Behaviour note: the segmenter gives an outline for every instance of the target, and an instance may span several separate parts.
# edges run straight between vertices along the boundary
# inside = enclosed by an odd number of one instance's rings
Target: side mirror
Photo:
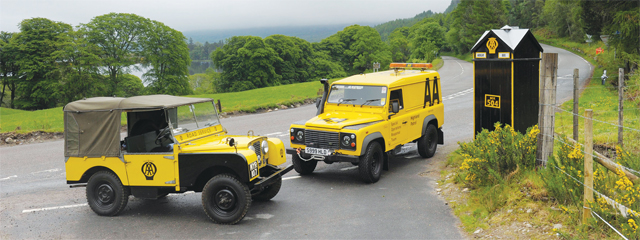
[[[321,103],[321,99],[319,98],[317,98],[315,102],[316,108],[320,108],[319,107]]]
[[[393,101],[392,103],[391,101],[392,111],[394,113],[398,113],[399,111],[399,103],[397,101]]]
[[[228,144],[230,147],[234,147],[236,146],[235,141],[235,139],[233,138],[228,138],[227,141],[228,139]]]

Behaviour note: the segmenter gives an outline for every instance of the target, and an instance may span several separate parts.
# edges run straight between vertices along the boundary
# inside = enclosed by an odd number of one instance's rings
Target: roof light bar
[[[390,63],[390,68],[405,68],[403,69],[410,68],[418,68],[423,69],[432,68],[432,64],[430,63]]]

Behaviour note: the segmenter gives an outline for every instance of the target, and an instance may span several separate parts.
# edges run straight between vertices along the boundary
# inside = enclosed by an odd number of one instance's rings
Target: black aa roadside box
[[[474,69],[474,136],[484,129],[494,130],[494,124],[498,122],[511,125],[517,131],[525,133],[527,128],[537,124],[538,119],[539,99],[539,70],[542,48],[529,29],[520,29],[516,27],[504,26],[503,28],[486,31],[472,48]]]

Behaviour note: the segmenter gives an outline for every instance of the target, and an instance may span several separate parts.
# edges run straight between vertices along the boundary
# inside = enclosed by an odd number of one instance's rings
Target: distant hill
[[[408,27],[413,25],[423,19],[432,16],[434,13],[430,10],[428,10],[416,15],[412,18],[398,19],[383,23],[374,27],[381,35],[383,41],[387,41],[387,39],[391,32],[397,28],[402,27]]]
[[[348,26],[353,25],[354,24],[340,24],[336,25],[310,26],[271,27],[239,29],[211,30],[185,31],[183,33],[187,39],[192,38],[194,42],[199,42],[203,43],[208,42],[216,42],[227,39],[233,36],[256,36],[264,38],[265,37],[276,34],[280,34],[288,36],[294,36],[312,42],[319,42],[323,39],[332,35]],[[372,26],[377,23],[358,23],[356,24],[367,26]]]
[[[453,11],[461,1],[462,0],[452,0],[450,5],[449,6],[445,11],[444,13],[447,14]]]

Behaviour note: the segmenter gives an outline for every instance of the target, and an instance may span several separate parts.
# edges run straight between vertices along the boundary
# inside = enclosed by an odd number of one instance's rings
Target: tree
[[[282,76],[282,84],[303,82],[307,81],[316,74],[311,71],[313,62],[313,49],[310,43],[305,40],[296,37],[292,37],[281,35],[273,35],[264,39],[266,44],[277,52],[282,61],[276,65],[276,73]]]
[[[145,88],[140,78],[134,75],[130,74],[124,74],[119,76],[119,87],[116,93],[117,96],[128,97],[141,95],[145,94]],[[154,89],[151,89],[151,91],[147,91],[151,94],[155,94]]]
[[[576,1],[552,0],[547,0],[543,9],[543,16],[551,30],[555,32],[560,37],[568,37],[574,41],[581,41],[585,39],[584,25],[581,17],[582,15],[582,7],[580,6],[580,2]]]
[[[9,107],[12,108],[14,107],[13,103],[16,96],[16,85],[20,74],[18,66],[16,62],[17,47],[14,40],[13,36],[17,34],[14,33],[4,32],[0,32],[0,72],[2,88],[2,92],[0,96],[0,103],[4,103],[4,97],[6,93],[7,87],[10,92],[10,98]]]
[[[20,33],[16,34],[15,41],[17,47],[16,56],[16,63],[20,70],[20,78],[17,83],[17,91],[19,99],[15,103],[18,108],[27,109],[42,109],[55,107],[59,100],[60,90],[59,76],[56,70],[58,64],[53,54],[68,39],[67,35],[72,31],[72,27],[67,24],[59,22],[54,22],[48,19],[42,18],[34,18],[25,20],[20,23]]]
[[[108,90],[105,82],[106,78],[100,74],[99,68],[101,61],[99,56],[100,50],[96,45],[89,42],[85,39],[84,31],[72,31],[64,37],[68,38],[60,44],[58,48],[52,55],[56,60],[58,66],[56,70],[59,74],[60,78],[61,90],[60,101],[64,103],[90,97],[106,95]]]
[[[101,49],[100,56],[102,60],[102,65],[105,69],[104,74],[108,75],[110,84],[108,94],[112,95],[117,92],[119,85],[119,80],[118,76],[127,72],[128,68],[140,62],[140,58],[142,50],[141,40],[148,31],[151,24],[149,19],[134,14],[118,13],[110,13],[93,18],[89,23],[81,25],[82,30],[86,33],[87,40],[91,43],[96,45]]]
[[[475,43],[485,31],[492,29],[497,29],[507,24],[508,20],[507,13],[507,6],[509,6],[509,2],[500,0],[462,0],[451,14],[448,16],[451,23],[450,28],[446,35],[446,40],[451,48],[460,54],[468,52]]]
[[[445,31],[444,27],[442,27],[433,19],[426,19],[411,27],[409,36],[411,40],[412,51],[411,58],[423,59],[431,63],[435,58],[440,49],[445,43],[444,39]]]
[[[406,62],[411,54],[411,49],[410,49],[408,37],[409,37],[409,27],[401,27],[394,30],[389,36],[389,47],[392,57],[392,61],[397,62]]]
[[[241,91],[271,86],[280,85],[281,75],[277,74],[275,66],[280,64],[282,60],[279,56],[277,52],[264,43],[263,38],[252,36],[234,36],[225,43],[224,47],[216,49],[211,55],[211,59],[217,67],[222,69],[221,77],[216,89],[221,92],[228,92]]]
[[[632,70],[634,64],[636,68],[640,62],[640,12],[638,7],[629,11],[621,11],[615,14],[612,24],[605,28],[605,32],[611,35],[612,37],[610,45],[615,46],[616,50],[620,52],[621,59],[625,62],[625,72],[628,73]]]
[[[544,0],[514,0],[511,9],[509,24],[513,26],[518,26],[521,28],[535,28],[540,26],[542,10],[544,4]]]
[[[373,62],[380,62],[382,66],[387,66],[391,61],[391,52],[387,50],[386,44],[381,40],[380,36],[376,30],[367,26],[352,25],[347,27],[343,30],[329,37],[322,40],[316,47],[316,51],[322,51],[331,57],[333,61],[340,63],[347,73],[352,74],[360,73],[364,72],[367,68],[371,68]]]
[[[186,42],[186,39],[182,33],[171,28],[157,21],[153,21],[148,25],[148,30],[140,42],[142,49],[141,55],[144,56],[142,62],[144,67],[152,67],[143,75],[148,88],[154,93],[177,95],[186,95],[192,92],[190,88],[188,78],[191,61],[189,54],[189,49]]]

